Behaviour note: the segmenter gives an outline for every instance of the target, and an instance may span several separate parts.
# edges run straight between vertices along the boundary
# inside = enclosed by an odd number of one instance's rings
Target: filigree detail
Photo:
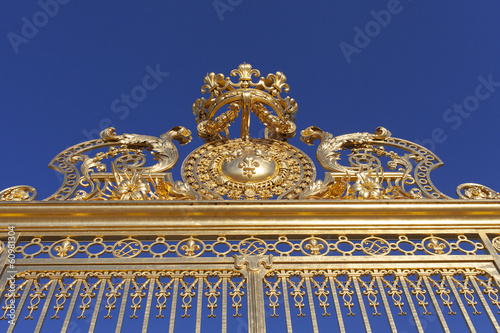
[[[335,292],[334,289],[340,289],[338,293],[342,298],[344,307],[348,308],[347,316],[353,316],[356,314],[351,310],[354,306],[352,299],[354,292],[351,285],[352,283],[352,276],[347,277],[346,281],[341,281],[339,277],[347,275],[347,271],[342,270],[340,271],[336,271],[329,273],[335,284],[331,286],[333,292]]]
[[[486,277],[486,281],[480,278],[476,275],[477,276],[473,276],[470,278],[475,278],[479,285],[483,287],[483,294],[487,295],[489,299],[493,306],[496,306],[498,310],[498,314],[500,314],[500,303],[499,299],[498,290],[495,286],[493,280],[494,279],[490,276]]]
[[[459,293],[463,295],[467,303],[467,305],[473,307],[473,315],[479,315],[482,313],[476,308],[477,302],[474,298],[474,291],[471,285],[470,279],[475,277],[472,277],[478,273],[474,270],[470,271],[469,269],[461,269],[457,272],[463,274],[463,279],[459,280],[456,276],[450,274],[450,279],[455,285],[459,287]]]
[[[129,238],[121,240],[115,243],[113,247],[113,255],[117,258],[126,257],[131,258],[135,257],[141,253],[142,249],[142,243],[139,241],[130,237]]]
[[[327,311],[328,306],[329,308],[328,297],[331,291],[327,290],[328,279],[323,271],[318,271],[320,272],[314,272],[316,277],[317,276],[322,276],[324,280],[320,281],[316,281],[313,276],[309,278],[312,283],[314,285],[312,286],[318,290],[314,291],[314,295],[318,298],[319,304],[319,306],[323,309],[323,313],[321,314],[323,317],[328,316],[329,318],[330,314]]]
[[[426,148],[405,140],[391,137],[391,133],[383,127],[379,127],[374,134],[366,133],[353,133],[335,137],[331,134],[323,131],[317,127],[311,126],[301,132],[301,140],[310,146],[317,138],[321,141],[317,150],[317,157],[319,162],[327,171],[324,181],[318,181],[310,186],[297,197],[301,199],[419,199],[424,196],[428,198],[450,198],[437,190],[429,178],[430,171],[443,164],[439,158]],[[341,153],[346,150],[351,151],[348,161],[350,166],[340,165]],[[386,151],[384,146],[393,147],[405,151],[403,157],[393,151]],[[384,169],[381,158],[389,159]],[[410,189],[404,188],[411,185],[415,186]]]
[[[131,280],[132,288],[133,292],[130,294],[132,303],[130,307],[133,312],[130,316],[130,319],[138,319],[137,311],[141,308],[142,299],[145,297],[146,293],[144,292],[148,287],[152,279],[156,278],[147,273],[149,272],[143,272],[138,274],[138,276],[142,277],[146,276],[146,280],[141,283],[134,279]]]
[[[191,314],[188,314],[188,310],[191,309],[192,305],[191,306],[192,298],[197,294],[192,290],[196,289],[196,285],[198,282],[199,276],[193,272],[184,272],[184,278],[180,280],[182,292],[181,291],[180,295],[182,299],[182,303],[181,307],[184,311],[184,314],[181,315],[182,318],[189,318]],[[186,276],[193,277],[194,275],[194,280],[190,283],[185,281]]]
[[[430,313],[427,308],[428,304],[428,303],[425,296],[427,292],[424,287],[423,284],[423,278],[422,276],[418,276],[418,278],[415,282],[407,278],[409,277],[404,277],[404,278],[406,282],[412,289],[411,294],[416,296],[417,301],[419,306],[423,307],[423,315],[431,315],[431,311]]]
[[[101,132],[101,139],[88,141],[71,147],[58,154],[48,166],[64,174],[63,183],[58,191],[45,200],[65,200],[71,198],[78,200],[100,200],[119,199],[130,200],[144,199],[144,193],[149,193],[145,179],[156,173],[168,171],[174,167],[179,157],[177,149],[173,143],[173,139],[178,140],[180,144],[187,144],[191,139],[191,131],[178,125],[158,138],[152,136],[133,134],[127,134],[117,135],[114,128],[110,127]],[[150,151],[157,163],[151,166],[146,166],[146,155],[142,152],[145,150]],[[107,152],[97,152],[94,158],[84,154],[97,149],[109,147]],[[114,159],[111,165],[112,173],[106,172],[108,168],[104,161],[108,159]],[[81,161],[80,172],[75,165]],[[78,188],[81,188],[89,188],[88,192]]]
[[[377,237],[371,236],[364,239],[363,239],[361,243],[363,247],[363,252],[368,254],[371,255],[377,255],[381,256],[389,254],[391,250],[390,245],[387,241],[379,237]]]
[[[208,302],[207,307],[210,311],[210,314],[208,314],[208,318],[215,318],[214,310],[217,308],[217,299],[220,295],[220,292],[216,291],[219,289],[220,291],[220,285],[222,282],[222,278],[219,276],[216,282],[212,283],[208,280],[208,277],[213,276],[218,276],[220,272],[208,272],[206,276],[202,278],[206,286],[205,288],[209,291],[204,293],[206,297]]]
[[[31,201],[35,200],[37,196],[37,192],[35,188],[30,186],[24,185],[20,185],[18,186],[14,186],[0,191],[0,201]]]
[[[125,279],[115,285],[112,283],[111,279],[106,279],[107,287],[108,292],[104,295],[106,298],[106,303],[105,308],[107,311],[106,316],[105,314],[104,319],[112,319],[111,312],[111,311],[115,309],[116,305],[117,299],[121,297],[123,295],[118,291],[123,289],[123,286],[127,280]],[[119,275],[114,273],[112,275]],[[121,275],[125,275],[123,274],[118,274]]]
[[[456,312],[452,310],[451,306],[453,305],[453,301],[451,301],[450,295],[451,291],[448,287],[446,280],[442,274],[441,277],[439,281],[435,281],[434,279],[430,278],[429,279],[432,285],[438,289],[435,291],[436,295],[439,295],[443,305],[444,306],[448,308],[448,314],[450,315],[454,315],[457,313]]]
[[[172,284],[174,283],[175,279],[169,274],[165,272],[160,272],[159,274],[160,276],[164,276],[168,275],[171,277],[169,281],[167,283],[163,284],[160,282],[159,277],[155,278],[157,293],[156,291],[155,295],[157,302],[156,309],[160,310],[157,316],[156,314],[156,318],[164,318],[164,315],[162,314],[162,310],[166,309],[166,304],[167,298],[171,297],[171,293],[166,290],[168,290],[172,288]]]
[[[11,319],[7,316],[10,311],[14,309],[14,305],[15,301],[21,297],[21,291],[24,291],[30,280],[27,279],[23,281],[15,281],[19,283],[14,283],[13,287],[12,282],[8,282],[9,291],[4,293],[4,305],[2,305],[3,314],[0,318],[0,320],[7,320]],[[25,274],[23,277],[28,278]]]
[[[42,299],[45,299],[46,295],[45,291],[47,291],[52,283],[56,283],[56,280],[50,279],[46,282],[41,282],[41,278],[48,278],[45,274],[39,276],[33,280],[33,289],[29,296],[30,298],[30,304],[27,308],[29,312],[25,319],[33,320],[33,312],[37,310],[40,303]]]
[[[266,288],[265,295],[268,296],[269,300],[269,308],[271,308],[273,312],[271,315],[271,319],[273,317],[279,317],[279,314],[276,313],[276,311],[279,306],[279,297],[281,294],[279,284],[282,281],[278,278],[276,278],[276,280],[272,282],[267,280],[270,278],[275,278],[276,276],[276,272],[272,272],[265,275],[268,279],[264,278],[263,280]]]
[[[399,280],[395,278],[392,282],[387,279],[381,276],[381,280],[383,283],[389,290],[387,293],[392,299],[394,307],[397,307],[399,310],[398,316],[406,315],[407,313],[403,311],[404,302],[402,302],[402,297],[403,291],[399,285]]]
[[[238,246],[240,254],[245,255],[262,255],[266,253],[267,251],[267,246],[266,242],[262,240],[257,238],[252,237],[242,240],[238,245]]]
[[[244,297],[245,293],[243,290],[246,280],[242,275],[241,273],[237,272],[233,272],[232,276],[235,277],[239,277],[242,279],[237,283],[230,278],[232,277],[228,278],[229,287],[233,290],[229,292],[229,296],[231,297],[232,301],[232,308],[235,309],[235,313],[233,314],[233,318],[240,317],[241,317],[241,313],[239,313],[239,309],[242,307],[241,300],[242,302],[242,297]]]
[[[466,183],[458,186],[456,191],[459,198],[464,199],[473,199],[477,200],[494,199],[500,199],[500,193],[495,191],[490,188],[483,185],[472,183]]]
[[[50,318],[53,319],[59,319],[58,313],[62,310],[63,310],[67,299],[71,298],[70,290],[71,292],[74,288],[74,287],[78,280],[76,279],[66,285],[64,284],[63,279],[58,279],[57,281],[59,293],[55,293],[55,304],[53,307],[54,311],[55,309],[55,314]],[[68,277],[71,274],[65,273],[64,276]]]
[[[375,277],[371,276],[369,281],[364,281],[361,277],[360,272],[357,272],[353,274],[352,273],[350,274],[354,276],[352,277],[357,279],[362,288],[364,288],[363,293],[363,295],[367,296],[367,298],[369,302],[369,306],[373,308],[373,316],[380,316],[381,314],[378,310],[379,303],[377,299],[377,296],[379,292],[376,288],[375,286],[376,282]]]
[[[81,312],[77,319],[86,319],[85,312],[89,309],[93,298],[95,298],[96,294],[95,292],[100,284],[105,281],[99,279],[94,283],[89,283],[88,278],[90,277],[97,276],[93,273],[88,273],[81,276],[82,280],[83,288],[80,294],[81,300],[81,305],[79,305]]]
[[[305,305],[303,304],[305,293],[302,289],[304,289],[304,284],[305,280],[303,276],[301,276],[299,271],[291,271],[286,273],[290,274],[286,279],[288,286],[292,290],[289,295],[292,296],[294,300],[294,307],[298,309],[299,313],[298,312],[297,317],[305,317],[305,315],[302,311]],[[293,276],[299,276],[300,278],[299,282],[295,282],[290,278]]]

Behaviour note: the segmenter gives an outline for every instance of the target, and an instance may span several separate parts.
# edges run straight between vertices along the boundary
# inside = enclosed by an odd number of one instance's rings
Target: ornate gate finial
[[[261,77],[258,82],[252,82],[252,76],[260,77],[260,71],[245,63],[230,72],[232,77],[239,76],[239,81],[235,83],[228,77],[224,78],[222,73],[217,74],[213,72],[206,75],[204,80],[205,84],[201,89],[202,93],[209,92],[211,96],[207,99],[203,98],[197,99],[193,105],[193,109],[198,125],[198,135],[207,141],[220,140],[228,137],[230,124],[241,114],[241,137],[244,141],[249,139],[250,113],[254,113],[266,128],[266,138],[283,139],[294,137],[296,128],[294,122],[294,116],[298,110],[297,102],[289,97],[282,98],[280,94],[289,91],[289,86],[286,82],[286,77],[281,71],[274,74],[268,74],[266,78]],[[215,116],[218,110],[226,105],[228,109],[216,118]],[[273,110],[277,115],[272,114]]]

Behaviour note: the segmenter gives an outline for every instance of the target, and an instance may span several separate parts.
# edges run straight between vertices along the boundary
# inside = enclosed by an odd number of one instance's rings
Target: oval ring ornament
[[[208,199],[244,199],[248,200],[276,198],[281,199],[291,199],[295,197],[311,184],[315,179],[316,171],[313,163],[308,156],[298,149],[285,142],[269,139],[255,139],[247,140],[238,139],[227,141],[219,141],[208,143],[192,152],[185,160],[182,167],[183,181]]]
[[[268,249],[267,243],[263,240],[256,238],[252,237],[242,240],[238,245],[238,252],[242,255],[262,255],[266,253]]]
[[[391,250],[390,244],[385,240],[381,238],[373,236],[372,236],[364,239],[363,239],[361,243],[363,252],[366,254],[374,256],[383,256],[389,254]]]
[[[142,249],[142,243],[136,239],[130,238],[120,240],[114,244],[112,252],[114,257],[121,258],[125,257],[128,258],[132,258],[137,256],[141,253]]]

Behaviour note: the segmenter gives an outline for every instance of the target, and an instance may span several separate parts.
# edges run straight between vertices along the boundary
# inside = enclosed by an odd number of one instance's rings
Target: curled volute
[[[181,126],[176,126],[166,133],[162,134],[159,138],[152,136],[133,134],[128,134],[116,135],[114,127],[107,128],[101,132],[101,137],[104,142],[112,142],[120,145],[124,145],[130,148],[146,148],[150,150],[155,160],[159,162],[153,166],[148,168],[148,172],[164,172],[169,170],[174,167],[178,160],[178,151],[173,142],[174,138],[182,145],[189,143],[192,139],[191,135],[191,131]]]
[[[112,183],[112,176],[115,182],[124,182],[128,176],[127,183],[131,183],[130,187],[142,185],[143,180],[133,174],[156,175],[165,173],[174,167],[179,158],[178,151],[172,140],[176,140],[182,145],[191,141],[191,131],[181,126],[177,126],[159,137],[134,134],[127,134],[117,135],[114,128],[110,127],[101,132],[101,139],[87,141],[73,146],[61,152],[50,162],[49,167],[58,171],[64,176],[63,182],[59,189],[45,200],[66,200],[72,198],[77,191],[77,198],[84,199],[96,197],[103,194],[108,183]],[[156,163],[147,167],[147,156],[143,151],[150,151]],[[106,165],[105,160],[111,161],[111,169]],[[88,188],[89,191],[78,190],[82,187]],[[87,153],[96,150],[93,156]],[[82,162],[79,168],[75,164]],[[106,152],[101,151],[109,146]],[[121,176],[116,177],[117,173]]]
[[[307,189],[299,197],[303,199],[311,198],[376,199],[417,199],[421,198],[444,199],[450,198],[435,187],[430,178],[430,172],[444,163],[432,152],[424,147],[406,140],[391,137],[391,133],[386,129],[380,126],[373,134],[365,132],[348,134],[335,137],[329,133],[313,126],[308,128],[301,132],[301,140],[310,145],[319,138],[320,142],[317,151],[317,158],[322,167],[329,173],[323,182],[318,181]],[[341,153],[347,151],[347,159],[341,160]],[[386,149],[386,147],[394,148],[394,151]]]
[[[345,172],[347,168],[338,164],[338,161],[342,150],[353,148],[360,145],[378,142],[382,142],[391,136],[391,132],[383,127],[378,127],[374,134],[366,132],[361,132],[343,135],[335,137],[331,134],[323,131],[319,128],[315,126],[311,126],[301,132],[301,140],[308,145],[312,145],[315,140],[319,138],[320,142],[317,151],[317,158],[322,167],[331,172]]]

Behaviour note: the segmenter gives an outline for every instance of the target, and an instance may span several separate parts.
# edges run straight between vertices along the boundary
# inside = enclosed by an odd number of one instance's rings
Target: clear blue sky
[[[394,136],[424,143],[443,159],[446,165],[433,173],[434,183],[446,194],[453,196],[457,185],[466,182],[481,183],[499,191],[500,135],[498,128],[500,121],[500,2],[493,0],[476,1],[384,0],[344,1],[282,1],[246,0],[190,1],[59,0],[57,6],[42,5],[36,1],[1,0],[0,8],[0,130],[3,140],[0,150],[0,189],[23,184],[35,186],[41,200],[57,189],[60,181],[55,172],[46,167],[53,156],[69,146],[95,137],[102,127],[115,126],[118,133],[138,133],[158,136],[174,126],[182,125],[195,132],[196,126],[190,105],[201,95],[200,89],[206,72],[228,73],[242,62],[250,63],[264,75],[270,72],[283,71],[291,88],[289,95],[299,103],[297,126],[299,131],[313,124],[336,135],[362,131],[373,132],[378,125],[388,128]],[[128,106],[120,98],[142,84],[145,76],[153,70],[161,72],[143,100]],[[202,143],[198,138],[181,150],[181,159]],[[307,150],[297,137],[290,142],[314,156],[314,149]],[[437,131],[438,141],[431,135]],[[54,2],[42,0],[42,4]]]
[[[494,0],[476,1],[341,1],[329,2],[222,0],[218,2],[206,1],[98,1],[60,0],[59,8],[45,7],[51,15],[39,14],[43,9],[37,1],[3,0],[0,5],[0,108],[1,116],[0,129],[5,143],[1,146],[0,189],[25,183],[37,188],[41,200],[58,188],[60,179],[45,165],[60,151],[97,133],[101,125],[113,124],[118,133],[139,133],[157,136],[180,124],[195,131],[191,105],[199,97],[204,74],[214,71],[227,74],[244,61],[261,70],[261,75],[280,70],[286,74],[291,87],[290,95],[299,103],[297,126],[299,130],[314,124],[336,135],[360,131],[373,132],[378,125],[392,130],[393,136],[423,142],[438,128],[442,130],[433,150],[445,161],[445,166],[435,171],[433,179],[442,191],[453,196],[457,184],[476,181],[500,191],[500,179],[497,174],[500,155],[498,123],[500,119],[499,2]],[[142,84],[148,68],[166,73],[145,98],[131,108],[120,100],[122,94],[130,94],[133,88]],[[195,140],[181,150],[181,159],[202,142]],[[475,96],[477,86],[482,83],[478,76],[494,82],[479,89],[480,99]],[[464,104],[464,99],[471,110],[454,111],[454,104]],[[297,135],[291,143],[304,148]]]

